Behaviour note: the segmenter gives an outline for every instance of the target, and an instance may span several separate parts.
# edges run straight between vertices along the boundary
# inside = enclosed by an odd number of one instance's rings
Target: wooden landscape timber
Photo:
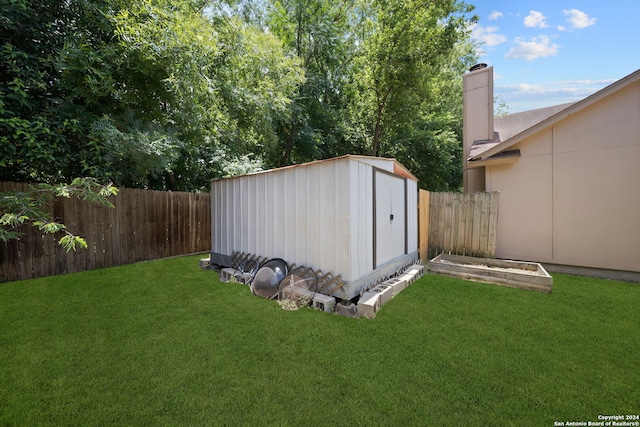
[[[535,263],[472,257],[445,254],[441,254],[428,262],[428,269],[431,273],[475,281],[549,293],[552,289],[553,279],[539,263]]]

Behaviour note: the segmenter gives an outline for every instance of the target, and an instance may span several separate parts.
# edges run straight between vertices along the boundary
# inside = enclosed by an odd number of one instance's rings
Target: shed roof
[[[498,134],[493,141],[479,141],[474,152],[473,145],[469,157],[469,162],[488,160],[497,155],[504,152],[522,140],[544,129],[554,125],[565,118],[620,90],[640,80],[640,69],[619,80],[584,99],[575,103],[563,104],[555,106],[518,113],[503,117],[494,119],[494,128]]]
[[[351,155],[346,155],[327,159],[323,159],[305,163],[292,165],[278,168],[254,172],[247,174],[211,180],[214,181],[239,178],[245,176],[249,176],[268,173],[271,173],[284,170],[294,169],[302,167],[306,167],[317,164],[339,161],[349,159],[368,164],[375,167],[375,162],[380,162],[389,163],[394,174],[416,181],[419,179],[409,171],[409,170],[393,158],[358,155]]]

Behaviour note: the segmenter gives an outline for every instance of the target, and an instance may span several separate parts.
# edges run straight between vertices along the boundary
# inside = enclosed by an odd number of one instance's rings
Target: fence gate
[[[421,245],[421,257],[424,251],[428,260],[442,253],[492,258],[495,256],[499,199],[499,192],[457,193],[430,193],[420,191],[420,206],[429,206],[428,220],[423,211],[420,215],[420,233],[421,239],[428,239],[428,245]]]

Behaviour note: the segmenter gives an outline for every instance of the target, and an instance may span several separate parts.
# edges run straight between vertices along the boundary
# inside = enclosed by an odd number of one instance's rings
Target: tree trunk
[[[379,145],[383,129],[383,117],[385,108],[391,92],[389,88],[381,99],[377,90],[377,107],[375,123],[373,140],[372,145],[372,156],[378,156],[379,149]]]
[[[376,116],[376,120],[372,145],[372,156],[378,156],[379,144],[380,138],[382,131],[382,126],[381,119],[382,121],[382,116],[380,112],[380,108],[378,108],[378,113]]]
[[[290,161],[291,151],[292,151],[295,133],[297,132],[297,127],[294,123],[291,128],[287,139],[287,143],[284,154],[280,162],[280,166],[285,166],[289,165]]]

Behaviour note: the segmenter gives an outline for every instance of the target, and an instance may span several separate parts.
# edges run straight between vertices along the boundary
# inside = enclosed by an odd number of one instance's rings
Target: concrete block
[[[404,274],[399,277],[401,281],[402,280],[406,282],[407,287],[411,284],[412,284],[415,279],[415,276],[413,275],[408,274]]]
[[[231,267],[227,267],[220,270],[220,280],[223,282],[228,282],[234,279],[238,282],[244,284],[248,284],[252,280],[253,276],[252,274],[246,273],[241,272],[236,269]]]
[[[236,276],[235,276],[238,281],[243,284],[247,284],[252,280],[253,276],[252,274],[248,273],[237,273]]]
[[[424,271],[424,266],[420,264],[417,264],[412,266],[406,271],[409,273],[411,273],[415,275],[416,277],[417,278],[423,275]]]
[[[381,306],[385,304],[391,300],[393,296],[393,287],[384,283],[378,285],[369,291],[370,292],[376,292],[380,294],[380,304]]]
[[[400,277],[402,279],[406,279],[407,281],[407,286],[413,283],[418,278],[422,275],[424,270],[424,266],[420,265],[414,265],[406,270]]]
[[[199,260],[199,264],[200,268],[205,269],[209,269],[210,265],[210,259],[208,258],[203,258]]]
[[[336,301],[335,297],[324,295],[325,294],[316,293],[312,301],[312,307],[321,311],[328,312],[333,312],[336,305]]]
[[[392,297],[394,297],[408,286],[406,280],[401,278],[395,278],[385,281],[384,283],[392,287]]]
[[[380,294],[377,292],[366,291],[362,296],[359,301],[357,307],[359,316],[374,317],[380,308],[381,304]]]
[[[225,282],[229,282],[233,276],[236,269],[232,268],[228,267],[229,268],[225,268],[221,269],[220,274],[220,281]]]

